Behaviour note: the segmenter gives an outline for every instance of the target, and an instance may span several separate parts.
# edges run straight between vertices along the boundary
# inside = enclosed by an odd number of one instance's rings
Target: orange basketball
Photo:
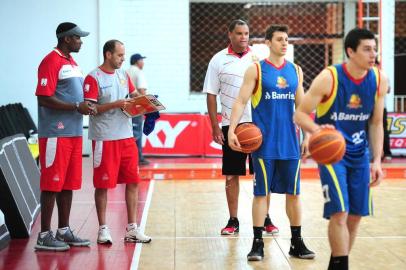
[[[313,159],[320,164],[332,164],[337,162],[341,160],[345,153],[346,147],[345,140],[341,133],[334,129],[323,129],[318,132],[314,134],[310,137],[309,144],[309,150]]]
[[[259,128],[255,125],[251,123],[245,123],[238,125],[236,129],[235,128],[235,133],[241,146],[242,152],[247,153],[251,153],[258,149],[261,146],[262,142],[262,134]]]

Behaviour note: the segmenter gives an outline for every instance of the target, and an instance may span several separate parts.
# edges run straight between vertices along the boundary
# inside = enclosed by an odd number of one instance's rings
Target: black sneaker
[[[228,221],[227,225],[221,231],[221,235],[231,235],[238,234],[239,232],[239,222],[237,218],[230,218]]]
[[[248,261],[260,261],[263,259],[264,255],[264,250],[263,252],[264,244],[263,239],[254,239],[251,251],[249,253],[247,256]]]
[[[304,243],[303,240],[304,239],[300,237],[299,239],[291,241],[290,249],[289,254],[290,256],[302,259],[312,259],[315,257],[315,253],[307,248]]]

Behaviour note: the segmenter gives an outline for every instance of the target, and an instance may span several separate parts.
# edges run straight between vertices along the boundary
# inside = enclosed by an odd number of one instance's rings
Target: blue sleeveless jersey
[[[300,159],[299,145],[296,126],[293,122],[293,116],[295,108],[295,97],[299,82],[298,75],[298,67],[294,64],[285,60],[285,62],[279,69],[266,59],[256,64],[258,77],[257,85],[251,98],[252,110],[252,120],[261,130],[263,137],[263,142],[260,148],[253,153],[253,157],[265,159],[279,159],[283,160],[296,159]]]
[[[345,68],[345,64],[338,64],[340,65],[331,66],[327,68],[331,73],[333,78],[333,85],[330,96],[321,102],[316,109],[316,117],[315,122],[319,124],[333,124],[343,135],[346,142],[346,151],[343,162],[350,167],[362,167],[369,163],[369,158],[368,143],[366,131],[367,122],[372,114],[374,106],[378,93],[378,89],[380,82],[380,77],[378,69],[374,67],[369,70],[363,79],[355,80],[350,76]]]

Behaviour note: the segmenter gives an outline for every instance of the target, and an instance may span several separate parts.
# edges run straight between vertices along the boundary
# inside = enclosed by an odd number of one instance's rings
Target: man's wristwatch
[[[80,102],[75,102],[75,107],[76,111],[79,111],[79,108]]]

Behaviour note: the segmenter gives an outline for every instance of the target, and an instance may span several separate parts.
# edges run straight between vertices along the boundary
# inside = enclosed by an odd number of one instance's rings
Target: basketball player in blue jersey
[[[388,85],[386,76],[374,66],[376,55],[376,42],[374,34],[368,30],[355,28],[346,35],[344,45],[348,62],[328,67],[316,77],[295,114],[294,121],[305,130],[311,133],[316,133],[322,128],[334,128],[338,130],[344,135],[346,142],[346,152],[341,162],[328,165],[319,165],[323,194],[325,199],[324,210],[324,217],[329,220],[328,235],[332,253],[328,269],[348,269],[348,256],[356,236],[361,217],[372,214],[372,202],[370,188],[379,184],[383,177],[380,159],[383,141],[383,130],[382,121],[384,105],[384,97],[387,91]],[[365,129],[367,121],[369,121],[369,138],[372,144],[373,160],[370,173],[368,146]],[[316,118],[314,123],[309,114],[316,108]]]
[[[272,193],[286,194],[286,212],[290,222],[292,235],[289,255],[303,259],[313,259],[316,255],[306,247],[301,236],[301,209],[299,197],[300,189],[300,154],[307,152],[307,135],[300,151],[296,127],[293,121],[294,110],[304,96],[304,92],[302,84],[303,76],[301,68],[293,63],[286,60],[285,57],[288,45],[288,27],[284,25],[272,25],[266,30],[265,41],[270,50],[270,54],[267,59],[253,64],[247,69],[238,97],[233,105],[228,136],[230,147],[237,151],[241,151],[240,145],[235,134],[235,129],[243,112],[245,106],[251,97],[253,123],[259,127],[263,135],[263,142],[260,148],[252,154],[254,169],[254,196],[252,209],[254,238],[252,248],[247,257],[251,261],[262,260],[264,256],[263,248],[264,244],[262,237],[263,218],[267,212],[267,198]]]

